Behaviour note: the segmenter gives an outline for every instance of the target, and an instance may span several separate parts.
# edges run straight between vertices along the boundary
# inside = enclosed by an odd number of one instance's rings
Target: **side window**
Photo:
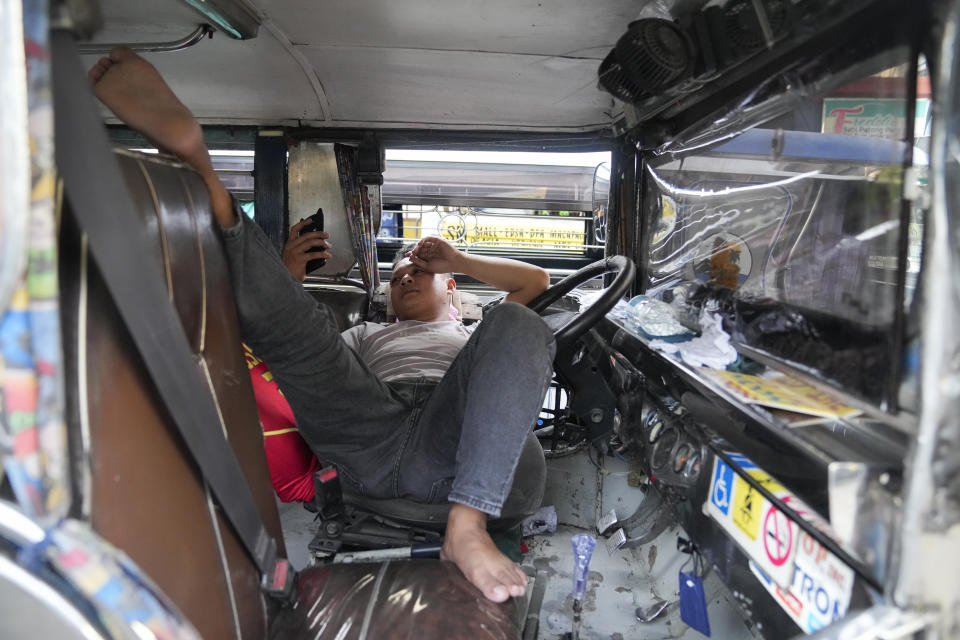
[[[211,157],[215,170],[224,186],[231,192],[240,204],[241,208],[251,220],[254,216],[254,179],[253,175],[254,161],[254,152],[242,150],[211,150]]]

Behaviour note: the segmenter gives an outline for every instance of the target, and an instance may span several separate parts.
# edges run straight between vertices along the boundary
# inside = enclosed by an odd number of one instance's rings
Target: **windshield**
[[[682,299],[689,310],[711,301],[725,310],[735,338],[741,345],[821,373],[840,386],[878,402],[885,397],[887,380],[876,372],[890,370],[897,310],[909,308],[918,273],[921,231],[917,212],[908,227],[902,224],[902,193],[908,161],[917,167],[909,179],[921,180],[927,155],[905,140],[909,126],[922,138],[928,122],[929,94],[918,98],[912,122],[908,122],[909,65],[893,64],[884,56],[881,67],[827,93],[799,101],[790,112],[762,125],[647,168],[646,181],[651,194],[646,286],[648,295]],[[901,277],[900,247],[903,234],[908,233],[908,258]]]

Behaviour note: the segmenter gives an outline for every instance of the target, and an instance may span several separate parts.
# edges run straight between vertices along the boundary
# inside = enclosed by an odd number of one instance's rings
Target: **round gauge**
[[[662,434],[664,430],[664,423],[658,420],[658,421],[654,423],[650,431],[648,436],[648,440],[650,444],[654,444],[659,438]]]
[[[658,411],[654,409],[647,414],[644,421],[644,425],[648,432],[648,443],[653,444],[660,435],[664,426],[663,421]]]
[[[655,408],[648,411],[644,417],[643,422],[644,428],[648,430],[652,428],[655,423],[662,421],[659,411]]]
[[[701,457],[699,452],[694,452],[687,463],[686,468],[683,475],[689,479],[696,479],[699,473],[701,466]]]
[[[677,452],[674,457],[673,467],[673,471],[678,474],[682,473],[695,452],[693,445],[689,443],[683,443],[678,448]]]
[[[676,429],[671,428],[665,430],[654,446],[651,465],[653,469],[660,469],[667,465],[670,461],[671,453],[679,437],[679,435]]]

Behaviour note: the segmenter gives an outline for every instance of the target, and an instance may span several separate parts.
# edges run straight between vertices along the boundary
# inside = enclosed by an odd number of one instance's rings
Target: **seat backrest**
[[[84,237],[66,203],[62,214],[60,268],[67,404],[76,483],[72,515],[89,521],[98,534],[127,553],[172,600],[205,638],[266,638],[270,607],[261,594],[257,569],[217,505],[163,405],[95,264],[87,252]],[[117,151],[117,157],[137,209],[115,224],[146,226],[155,250],[141,259],[158,261],[196,362],[219,409],[221,422],[208,427],[223,430],[244,472],[266,529],[284,554],[280,522],[268,474],[256,408],[241,345],[231,285],[221,241],[211,214],[206,189],[197,174],[170,159]]]

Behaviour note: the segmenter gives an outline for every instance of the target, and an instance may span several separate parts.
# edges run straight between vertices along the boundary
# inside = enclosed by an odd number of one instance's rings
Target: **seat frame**
[[[342,491],[337,474],[330,475],[331,468],[327,467],[314,473],[315,497],[313,503],[305,503],[305,508],[316,513],[319,524],[317,532],[308,547],[315,560],[326,561],[342,551],[381,549],[416,546],[435,548],[438,553],[443,541],[443,534],[452,504],[448,502],[429,504],[402,498],[380,499]],[[533,514],[540,508],[545,489],[546,467],[543,451],[538,439],[531,431],[524,444],[514,477],[513,485],[499,517],[490,519],[487,526],[489,531],[505,531],[520,525],[525,518]]]

